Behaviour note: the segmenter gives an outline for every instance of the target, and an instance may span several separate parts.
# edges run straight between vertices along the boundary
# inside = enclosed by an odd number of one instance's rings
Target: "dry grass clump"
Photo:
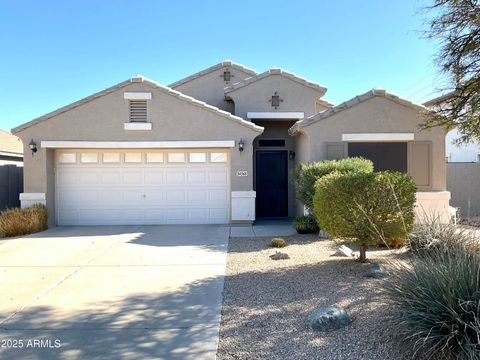
[[[0,213],[0,235],[4,237],[11,237],[25,235],[42,231],[48,229],[48,212],[46,207],[40,204],[36,204],[26,209],[16,208],[8,209]]]

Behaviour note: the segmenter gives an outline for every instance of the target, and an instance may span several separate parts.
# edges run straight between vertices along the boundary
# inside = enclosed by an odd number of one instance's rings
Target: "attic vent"
[[[147,101],[145,100],[130,100],[129,103],[130,108],[129,109],[129,116],[130,122],[146,122],[147,120]]]

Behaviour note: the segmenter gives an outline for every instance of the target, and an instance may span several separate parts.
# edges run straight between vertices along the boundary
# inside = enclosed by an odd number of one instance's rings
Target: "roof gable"
[[[261,80],[267,77],[275,75],[279,75],[285,78],[296,82],[306,87],[308,87],[318,92],[320,97],[326,94],[327,88],[321,85],[309,81],[294,74],[279,68],[272,68],[260,74],[255,75],[245,79],[241,81],[224,88],[225,95],[226,94],[233,92],[239,89]]]
[[[292,135],[298,132],[302,128],[327,118],[335,114],[376,97],[382,97],[401,105],[409,107],[419,111],[428,111],[428,109],[424,106],[411,101],[388,92],[383,89],[375,88],[365,93],[357,96],[356,96],[338,105],[304,119],[297,122],[289,129],[289,133]]]
[[[23,154],[23,146],[22,142],[18,137],[13,135],[10,133],[3,130],[0,130],[0,152],[4,153],[19,154]]]
[[[251,76],[258,74],[258,72],[252,69],[246,67],[240,64],[234,62],[230,60],[225,60],[221,62],[208,68],[188,76],[173,83],[168,86],[171,88],[175,88],[181,85],[203,76],[217,70],[225,67],[229,67],[243,72]]]
[[[17,133],[25,129],[47,120],[56,116],[94,100],[123,88],[132,83],[143,83],[168,95],[173,96],[192,105],[214,113],[220,116],[235,122],[259,132],[263,132],[263,128],[241,118],[233,115],[229,112],[225,111],[177,91],[146,78],[140,75],[138,75],[128,80],[122,82],[68,105],[58,109],[17,127],[12,129],[12,133]]]

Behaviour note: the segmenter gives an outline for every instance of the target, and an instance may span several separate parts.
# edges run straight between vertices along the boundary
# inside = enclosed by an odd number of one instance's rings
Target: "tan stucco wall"
[[[320,120],[302,128],[302,130],[310,139],[309,147],[310,161],[326,160],[326,142],[341,142],[343,133],[383,133],[414,132],[415,141],[432,141],[432,179],[431,190],[443,191],[446,187],[445,170],[445,131],[439,127],[429,130],[420,130],[419,125],[422,121],[417,110],[400,104],[381,96],[376,96],[322,120]]]
[[[288,133],[288,129],[294,124],[294,121],[285,121],[265,120],[260,121],[255,121],[256,124],[265,128],[264,132],[254,140],[254,151],[262,150],[267,151],[271,150],[273,151],[277,150],[288,151],[295,151],[295,138],[290,136]],[[295,200],[293,183],[289,181],[288,192],[288,216],[295,216]],[[285,147],[259,147],[257,141],[261,139],[285,139]],[[288,174],[290,180],[291,173],[295,168],[295,160],[288,160]],[[254,166],[256,166],[256,157],[254,157]]]
[[[33,138],[40,148],[33,158],[27,145],[23,146],[25,152],[24,193],[46,193],[48,207],[53,218],[54,210],[54,151],[41,148],[40,143],[45,140],[97,141],[151,141],[174,140],[233,140],[237,142],[242,138],[245,143],[245,150],[241,153],[236,148],[231,150],[231,191],[253,190],[253,142],[258,132],[220,115],[165,93],[145,83],[132,83],[121,89],[101,97],[16,133],[26,145]],[[122,95],[127,91],[152,92],[152,99],[148,101],[148,122],[152,123],[152,131],[124,131],[124,123],[128,122],[129,105]],[[236,177],[237,170],[248,170],[249,177]]]
[[[320,97],[318,92],[312,89],[280,75],[271,75],[255,82],[231,92],[227,93],[227,96],[233,98],[235,105],[235,115],[246,118],[247,112],[278,112],[293,111],[304,112],[306,117],[310,116],[316,113],[316,100]],[[269,101],[276,90],[283,101],[276,110]]]
[[[201,76],[172,88],[178,91],[214,106],[224,110],[233,112],[232,103],[226,101],[224,95],[224,87],[240,81],[251,76],[252,75],[237,69],[227,66],[226,66]],[[233,76],[231,80],[228,84],[223,80],[223,73],[227,67]]]

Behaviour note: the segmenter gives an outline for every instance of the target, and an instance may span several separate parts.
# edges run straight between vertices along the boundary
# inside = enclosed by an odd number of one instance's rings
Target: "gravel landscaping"
[[[269,257],[278,250],[268,247],[272,238],[234,238],[230,240],[225,281],[218,359],[392,359],[405,359],[396,335],[395,324],[389,319],[392,309],[381,293],[382,283],[388,281],[388,277],[383,279],[367,278],[363,275],[371,264],[361,264],[350,258],[331,257],[339,245],[330,240],[321,240],[315,235],[296,235],[284,238],[289,245],[280,250],[291,257],[286,260],[273,260]],[[315,332],[308,327],[308,316],[315,309],[322,306],[335,306],[343,308],[352,316],[353,322],[345,328],[325,333]],[[406,254],[402,250],[372,249],[367,253],[368,258],[377,262],[388,271],[387,261],[405,258]]]

